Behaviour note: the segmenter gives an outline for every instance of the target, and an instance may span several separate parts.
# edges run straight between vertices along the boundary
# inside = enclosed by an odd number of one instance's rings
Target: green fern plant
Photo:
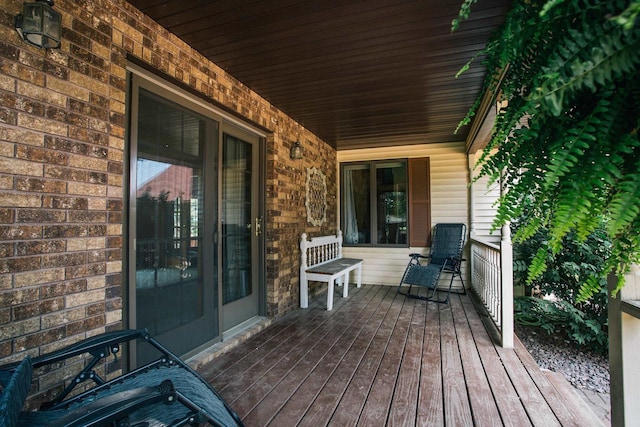
[[[571,233],[583,240],[595,230],[601,217],[608,219],[607,232],[612,245],[610,256],[599,271],[594,271],[584,281],[578,297],[586,299],[603,289],[603,278],[612,272],[619,276],[618,291],[623,284],[623,277],[631,265],[640,261],[640,78],[640,0],[551,0],[545,1],[515,0],[504,24],[480,55],[490,73],[485,81],[484,90],[499,93],[500,99],[508,101],[508,106],[498,112],[491,140],[479,160],[479,178],[486,176],[493,182],[499,182],[509,191],[499,199],[495,229],[517,218],[523,219],[513,238],[516,243],[525,241],[542,229],[547,230],[549,238],[544,246],[539,247],[528,268],[528,282],[541,277],[555,257],[562,252],[565,237]],[[469,16],[474,0],[464,0],[459,17],[451,24],[454,31]],[[478,99],[461,124],[472,120],[479,105]]]

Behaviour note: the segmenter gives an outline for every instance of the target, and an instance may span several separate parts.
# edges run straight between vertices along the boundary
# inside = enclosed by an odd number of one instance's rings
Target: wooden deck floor
[[[588,426],[602,425],[577,397],[567,383],[541,371],[518,340],[514,350],[503,349],[492,342],[469,296],[456,294],[448,305],[409,299],[395,293],[395,288],[382,286],[365,286],[351,291],[347,299],[336,296],[333,311],[325,311],[326,295],[316,297],[308,309],[296,311],[199,369],[238,413],[248,426],[348,426],[352,425],[455,426]]]

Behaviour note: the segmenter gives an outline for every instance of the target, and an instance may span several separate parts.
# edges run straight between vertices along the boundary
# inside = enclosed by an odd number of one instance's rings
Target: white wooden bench
[[[342,232],[338,231],[337,235],[320,236],[307,240],[306,232],[302,234],[300,243],[301,255],[300,280],[300,308],[308,308],[308,281],[314,281],[327,282],[328,286],[327,299],[327,311],[332,310],[334,285],[336,278],[343,287],[343,298],[348,296],[349,273],[356,269],[357,288],[361,287],[362,267],[362,259],[342,258],[342,245],[343,239]]]

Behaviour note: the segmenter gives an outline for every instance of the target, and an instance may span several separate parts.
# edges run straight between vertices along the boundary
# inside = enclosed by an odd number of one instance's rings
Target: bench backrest
[[[308,239],[306,233],[302,233],[300,243],[302,268],[307,268],[342,258],[342,245],[343,239],[342,232],[339,230],[336,235],[321,236]]]

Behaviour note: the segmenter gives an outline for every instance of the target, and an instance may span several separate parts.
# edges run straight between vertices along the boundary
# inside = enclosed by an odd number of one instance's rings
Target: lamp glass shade
[[[23,3],[23,13],[16,17],[15,27],[18,32],[25,41],[37,47],[48,49],[52,49],[60,47],[61,33],[61,14],[51,8],[47,2],[41,1],[34,3]]]
[[[302,159],[303,157],[303,149],[299,141],[296,141],[292,146],[290,152],[290,158],[293,159]]]

